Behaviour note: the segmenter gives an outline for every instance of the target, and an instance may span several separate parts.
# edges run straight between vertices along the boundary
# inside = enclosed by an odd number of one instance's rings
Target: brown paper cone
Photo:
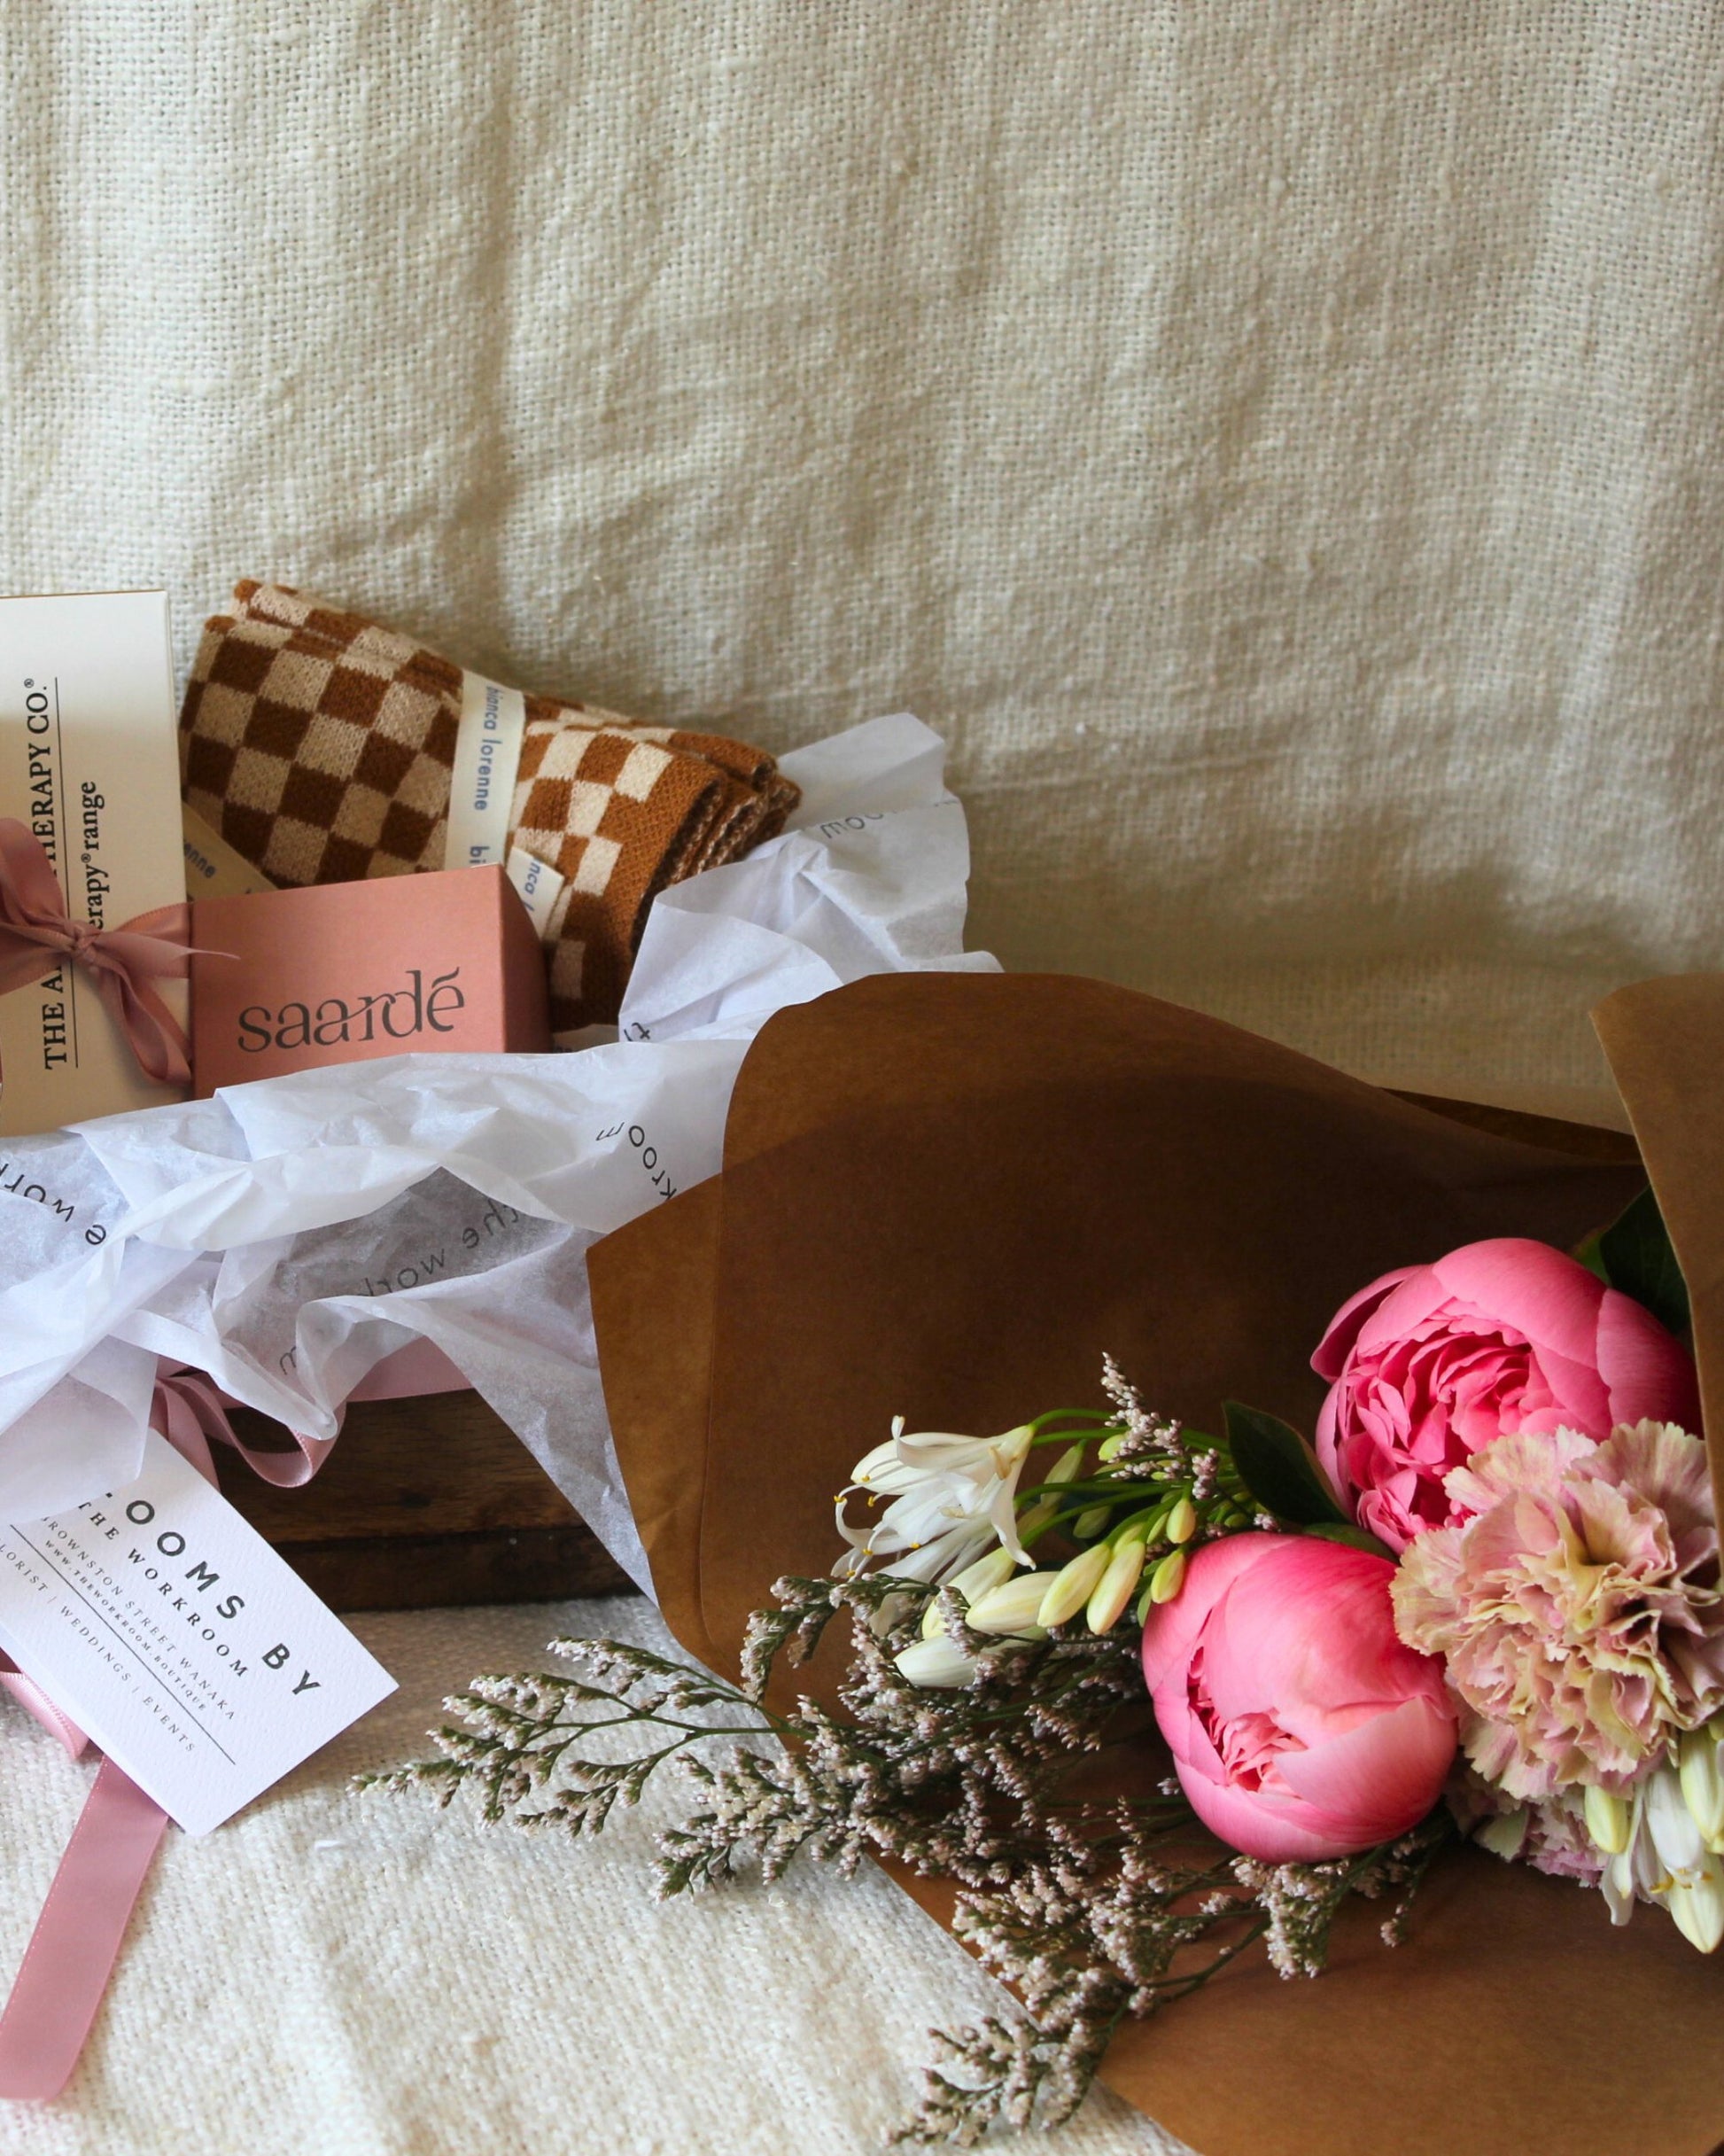
[[[1690,1296],[1696,1354],[1718,1518],[1724,1522],[1724,975],[1708,974],[1657,979],[1619,991],[1592,1015],[1626,1105]]]
[[[1339,1304],[1378,1273],[1489,1234],[1526,1234],[1568,1245],[1611,1216],[1640,1186],[1637,1170],[1580,1162],[1452,1123],[1219,1023],[1103,985],[1063,977],[928,976],[868,980],[774,1018],[745,1062],[728,1121],[723,1176],[597,1245],[590,1261],[604,1378],[617,1445],[668,1619],[691,1653],[733,1666],[745,1619],[781,1572],[822,1573],[834,1562],[833,1494],[898,1412],[914,1427],[999,1430],[1046,1406],[1096,1403],[1102,1352],[1111,1351],[1150,1405],[1213,1429],[1224,1396],[1245,1397],[1309,1429],[1323,1391],[1306,1359]],[[1122,2031],[1104,2068],[1109,2084],[1208,2156],[1522,2156],[1581,2147],[1637,2156],[1705,2156],[1724,2130],[1724,1977],[1654,1911],[1614,1931],[1598,1895],[1469,1852],[1443,1867],[1419,1901],[1408,1945],[1387,1950],[1365,1905],[1341,1929],[1333,1968],[1316,1983],[1286,1983],[1246,1963],[1160,2020]],[[944,1917],[950,1898],[917,1882],[916,1897]]]

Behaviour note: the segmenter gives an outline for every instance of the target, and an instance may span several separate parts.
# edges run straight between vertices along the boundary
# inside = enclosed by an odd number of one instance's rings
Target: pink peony
[[[1616,1426],[1648,1418],[1697,1427],[1698,1405],[1692,1360],[1681,1346],[1639,1303],[1605,1286],[1580,1263],[1546,1244],[1524,1239],[1499,1239],[1467,1245],[1435,1263],[1388,1273],[1356,1295],[1339,1312],[1312,1360],[1317,1374],[1333,1382],[1316,1423],[1316,1447],[1323,1464],[1358,1522],[1397,1552],[1426,1529],[1453,1524],[1460,1516],[1446,1491],[1445,1478],[1471,1454],[1507,1432],[1568,1428],[1601,1440]]]
[[[1448,1685],[1463,1703],[1462,1744],[1473,1767],[1513,1799],[1539,1802],[1575,1783],[1624,1793],[1681,1731],[1698,1726],[1724,1706],[1724,1604],[1706,1453],[1701,1440],[1674,1426],[1644,1421],[1599,1444],[1569,1430],[1502,1436],[1448,1475],[1446,1487],[1463,1524],[1421,1534],[1403,1553],[1392,1591],[1398,1631],[1407,1645],[1444,1658]]]
[[[1226,1537],[1197,1552],[1177,1599],[1151,1610],[1143,1637],[1143,1663],[1159,1725],[1172,1750],[1184,1791],[1202,1822],[1237,1849],[1267,1862],[1316,1861],[1368,1849],[1409,1830],[1433,1808],[1455,1755],[1457,1731],[1439,1666],[1396,1639],[1388,1591],[1394,1569],[1387,1559],[1317,1537],[1252,1533]]]

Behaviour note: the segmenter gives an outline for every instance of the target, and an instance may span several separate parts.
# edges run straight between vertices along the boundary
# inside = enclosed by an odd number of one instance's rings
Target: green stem
[[[1269,1928],[1269,1919],[1260,1917],[1232,1946],[1221,1950],[1205,1967],[1177,1978],[1159,1980],[1150,1987],[1156,1993],[1158,2004],[1188,1996],[1206,1983],[1231,1962],[1266,1934]]]

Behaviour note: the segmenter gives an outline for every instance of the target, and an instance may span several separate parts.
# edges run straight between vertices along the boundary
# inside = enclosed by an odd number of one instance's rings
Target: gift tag
[[[22,821],[47,856],[68,919],[106,930],[184,899],[174,685],[166,594],[144,592],[0,599],[0,815]],[[0,1130],[13,1136],[168,1101],[177,1091],[144,1078],[129,1039],[86,968],[70,965],[0,997]],[[163,998],[179,1019],[186,1014],[182,983],[162,982]]]
[[[394,1690],[394,1680],[214,1487],[158,1434],[147,1433],[143,1473],[129,1487],[46,1520],[0,1528],[0,1644],[22,1670],[185,1831],[202,1834],[222,1823]]]

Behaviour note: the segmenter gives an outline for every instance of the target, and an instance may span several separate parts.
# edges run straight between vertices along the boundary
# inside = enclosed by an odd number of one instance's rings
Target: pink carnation
[[[1464,1833],[1505,1860],[1523,1862],[1536,1870],[1595,1887],[1600,1883],[1605,1860],[1586,1823],[1582,1796],[1570,1790],[1529,1806],[1518,1805],[1469,1769],[1462,1769],[1445,1793],[1448,1809]]]
[[[1444,1488],[1464,1523],[1421,1534],[1404,1551],[1393,1587],[1397,1630],[1408,1646],[1445,1658],[1447,1681],[1462,1703],[1462,1747],[1474,1768],[1513,1799],[1538,1802],[1577,1782],[1623,1792],[1681,1731],[1699,1725],[1724,1705],[1724,1604],[1706,1454],[1700,1440],[1674,1425],[1643,1421],[1598,1444],[1571,1430],[1509,1435],[1485,1447],[1445,1478]]]

